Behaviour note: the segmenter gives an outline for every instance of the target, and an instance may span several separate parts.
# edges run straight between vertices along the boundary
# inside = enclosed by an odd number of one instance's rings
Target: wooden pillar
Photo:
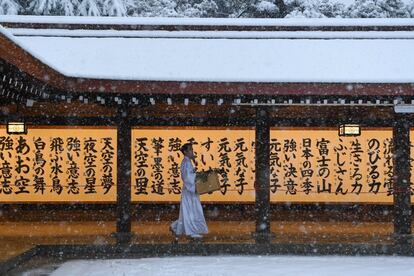
[[[117,119],[117,186],[117,223],[115,236],[118,244],[126,244],[130,242],[132,237],[131,228],[131,124],[128,118],[126,111],[120,110]]]
[[[269,158],[270,152],[269,153],[270,141],[270,127],[268,110],[264,107],[258,107],[256,111],[255,147],[255,194],[256,192],[255,203],[256,229],[254,236],[257,243],[270,243],[271,238],[269,211],[270,207],[270,162]]]
[[[410,170],[410,138],[409,133],[410,129],[409,125],[402,115],[397,115],[393,129],[394,153],[394,210],[393,214],[394,224],[394,230],[395,244],[402,245],[408,245],[411,238],[411,225],[412,221],[411,214]]]

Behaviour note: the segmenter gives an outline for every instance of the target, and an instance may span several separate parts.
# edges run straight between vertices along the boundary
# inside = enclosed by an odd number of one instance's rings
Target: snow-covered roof
[[[50,16],[37,16],[3,15],[0,19],[0,23],[23,23],[46,24],[78,24],[115,25],[170,25],[175,26],[179,25],[208,26],[414,26],[414,19],[406,18],[395,18],[391,19],[379,18],[361,18],[357,19],[343,18],[298,18],[276,19],[242,18],[171,18],[147,17],[143,18],[131,17],[102,17]]]
[[[372,31],[368,32],[332,31],[282,31],[278,32],[260,31],[184,31],[140,30],[136,31],[110,30],[79,30],[12,28],[2,28],[1,33],[6,36],[37,59],[67,77],[94,79],[152,81],[203,82],[270,83],[414,83],[414,31]],[[0,22],[17,22],[17,18],[22,22],[69,23],[83,24],[87,21],[96,24],[108,23],[113,24],[145,24],[209,24],[262,24],[306,25],[399,26],[414,26],[414,20],[404,19],[387,20],[383,19],[368,20],[330,19],[326,20],[316,19],[273,20],[225,19],[216,20],[196,19],[162,19],[74,18],[51,18],[17,17],[2,18]]]
[[[356,39],[350,38],[332,39],[316,38],[312,39],[254,38],[239,38],[227,39],[211,37],[207,39],[200,38],[130,37],[96,37],[92,36],[73,37],[30,35],[17,36],[13,39],[23,48],[43,62],[66,76],[84,78],[132,80],[173,81],[246,82],[327,82],[366,83],[409,83],[414,82],[413,66],[414,62],[414,38],[400,39]]]

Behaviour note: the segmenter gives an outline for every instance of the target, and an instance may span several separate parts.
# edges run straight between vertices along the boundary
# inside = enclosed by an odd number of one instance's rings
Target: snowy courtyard
[[[50,275],[57,276],[80,275],[96,276],[117,275],[149,275],[153,276],[182,275],[195,275],[199,276],[206,275],[283,275],[332,276],[348,275],[381,276],[392,275],[397,276],[414,275],[414,258],[386,256],[376,257],[358,256],[354,257],[340,256],[290,256],[220,256],[198,257],[178,257],[130,259],[96,260],[77,260],[64,263]]]

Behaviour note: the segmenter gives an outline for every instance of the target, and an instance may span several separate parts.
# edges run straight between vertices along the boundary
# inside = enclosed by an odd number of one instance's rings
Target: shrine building
[[[0,204],[5,205],[94,205],[111,204],[116,207],[116,237],[120,243],[130,239],[132,206],[148,204],[162,206],[179,203],[182,185],[179,168],[182,158],[179,148],[184,143],[192,143],[197,156],[196,165],[198,171],[221,167],[220,191],[200,196],[205,205],[253,205],[256,242],[267,243],[271,238],[269,209],[278,205],[364,205],[393,206],[392,218],[396,240],[406,240],[411,237],[413,182],[411,170],[414,116],[414,20],[410,19],[297,19],[281,20],[275,19],[105,18],[74,18],[23,16],[1,16],[0,26]]]

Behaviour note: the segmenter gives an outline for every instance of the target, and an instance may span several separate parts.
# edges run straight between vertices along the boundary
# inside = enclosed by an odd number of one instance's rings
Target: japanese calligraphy
[[[80,128],[40,128],[32,127],[26,135],[7,135],[4,127],[0,128],[0,202],[99,202],[115,202],[117,193],[111,189],[115,185],[117,176],[116,171],[116,129]]]
[[[183,156],[179,149],[183,143],[191,143],[196,157],[194,161],[194,169],[199,172],[215,169],[218,171],[221,189],[215,193],[202,195],[203,200],[218,202],[229,201],[229,197],[238,202],[248,202],[254,200],[254,153],[252,149],[252,139],[255,132],[251,129],[239,129],[189,128],[171,127],[173,128],[134,128],[132,132],[133,146],[133,152],[132,169],[134,176],[131,181],[133,192],[131,196],[133,201],[158,202],[179,202],[183,184],[180,169]]]

